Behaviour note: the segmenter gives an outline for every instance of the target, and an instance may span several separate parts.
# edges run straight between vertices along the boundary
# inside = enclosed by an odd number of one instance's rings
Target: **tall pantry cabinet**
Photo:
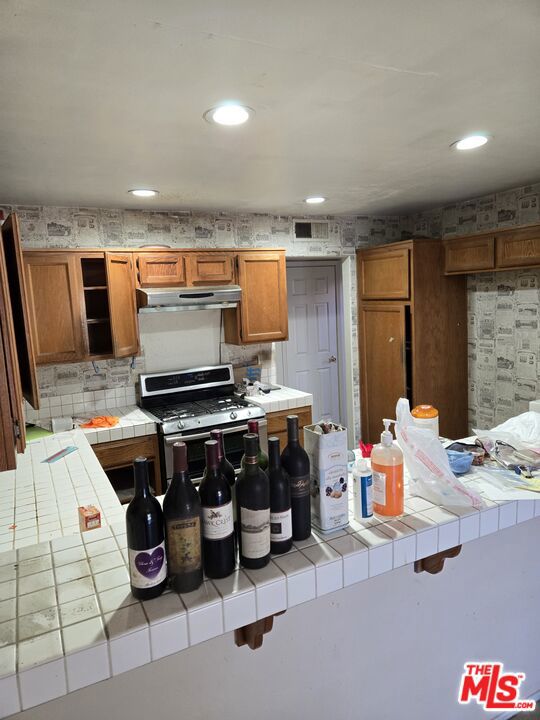
[[[361,436],[365,442],[378,442],[383,428],[382,418],[395,418],[396,401],[401,397],[408,397],[411,406],[427,403],[439,409],[441,435],[451,438],[467,436],[467,322],[466,277],[444,277],[444,247],[440,240],[414,239],[357,251],[358,310],[361,404]]]

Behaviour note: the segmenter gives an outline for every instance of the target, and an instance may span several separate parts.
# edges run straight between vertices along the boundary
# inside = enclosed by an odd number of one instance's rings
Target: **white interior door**
[[[340,422],[338,363],[337,309],[336,302],[336,268],[332,266],[307,265],[300,267],[287,267],[287,278],[289,326],[289,339],[283,346],[284,384],[313,394],[313,420],[330,419]]]

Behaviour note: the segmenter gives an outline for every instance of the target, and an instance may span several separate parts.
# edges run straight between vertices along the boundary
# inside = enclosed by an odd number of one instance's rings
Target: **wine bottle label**
[[[274,542],[289,540],[292,536],[292,528],[291,509],[289,508],[288,510],[280,512],[270,513],[270,525],[271,541]]]
[[[289,475],[289,481],[290,485],[291,497],[298,498],[304,497],[309,495],[310,489],[310,476],[311,475],[307,474],[303,476],[293,477]]]
[[[244,557],[252,559],[256,559],[267,556],[270,551],[270,509],[268,508],[261,510],[252,510],[244,507],[240,507],[240,515],[241,537],[242,548],[241,552]]]
[[[174,575],[198,570],[202,566],[201,550],[200,527],[200,519],[197,515],[192,518],[169,520],[166,525],[168,555],[167,555],[169,574]]]
[[[373,502],[377,504],[382,506],[386,505],[386,474],[378,471],[372,471],[373,485]]]
[[[210,540],[217,540],[225,538],[231,535],[234,531],[233,508],[232,501],[224,505],[211,507],[202,507],[203,537]]]
[[[143,589],[152,588],[161,583],[167,577],[167,565],[165,553],[165,543],[163,542],[157,546],[143,550],[135,550],[128,548],[130,576],[131,582],[134,588]]]

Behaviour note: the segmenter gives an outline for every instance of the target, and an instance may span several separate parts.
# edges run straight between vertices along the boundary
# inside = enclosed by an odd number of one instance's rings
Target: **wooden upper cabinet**
[[[45,251],[25,253],[24,260],[26,275],[31,328],[37,363],[74,362],[82,360],[84,355],[80,294],[81,280],[76,255],[68,252],[62,253]]]
[[[462,273],[491,270],[495,268],[495,240],[493,235],[481,235],[469,237],[444,240],[445,257],[444,270],[446,274],[455,273]]]
[[[224,310],[225,341],[234,344],[245,344],[286,340],[288,336],[288,317],[285,255],[284,251],[261,251],[238,253],[238,282],[242,289],[242,299],[238,309]]]
[[[410,291],[409,270],[409,251],[408,247],[387,249],[383,247],[361,251],[358,255],[358,278],[362,291],[361,297],[365,300],[390,299],[408,299]]]
[[[148,253],[139,253],[137,257],[138,279],[138,283],[141,288],[154,287],[180,287],[186,285],[186,277],[185,260],[183,255],[177,252],[167,253]]]
[[[540,226],[533,226],[513,230],[495,235],[496,249],[496,264],[498,268],[526,267],[532,265],[540,265]]]
[[[105,254],[110,318],[114,356],[118,358],[137,355],[139,351],[139,339],[132,258],[130,253],[123,254],[107,252]]]
[[[39,391],[36,370],[36,363],[33,339],[30,327],[30,319],[18,220],[17,214],[10,214],[2,225],[1,233],[4,255],[7,286],[9,290],[20,376],[20,383],[23,396],[35,410],[39,410]]]
[[[204,253],[191,253],[187,255],[186,259],[189,264],[189,285],[209,285],[230,284],[234,282],[234,263],[235,255],[230,253],[206,252]]]

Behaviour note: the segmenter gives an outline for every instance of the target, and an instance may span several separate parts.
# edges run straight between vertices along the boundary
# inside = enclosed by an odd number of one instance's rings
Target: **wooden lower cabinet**
[[[299,419],[299,427],[300,431],[299,435],[301,446],[303,442],[304,435],[302,431],[303,427],[312,423],[312,408],[310,405],[286,410],[267,413],[266,417],[267,421],[267,433],[268,437],[274,436],[279,438],[281,451],[287,444],[287,421],[286,419],[288,415],[297,415]]]
[[[166,489],[162,486],[159,441],[157,435],[148,435],[97,444],[91,447],[123,504],[128,503],[133,496],[134,481],[132,465],[135,457],[145,457],[149,460],[150,468],[150,484],[156,495],[161,495]]]
[[[362,350],[361,376],[363,421],[362,426],[362,437],[372,442],[383,429],[382,418],[394,418],[397,397],[407,396],[406,347],[406,312],[410,312],[408,306],[392,302],[380,303],[366,303],[361,306],[359,314],[359,343]]]

